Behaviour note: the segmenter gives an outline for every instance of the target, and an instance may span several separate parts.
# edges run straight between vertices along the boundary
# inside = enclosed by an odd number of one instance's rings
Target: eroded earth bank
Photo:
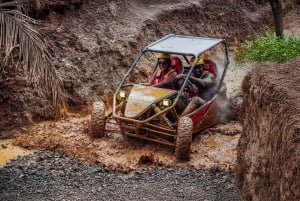
[[[243,91],[244,97],[242,111],[243,116],[242,120],[243,132],[238,145],[237,178],[243,193],[244,200],[265,200],[266,196],[270,200],[299,200],[300,196],[299,192],[300,188],[300,157],[300,108],[299,104],[300,96],[300,57],[285,64],[265,64],[261,65],[247,75],[243,82]]]

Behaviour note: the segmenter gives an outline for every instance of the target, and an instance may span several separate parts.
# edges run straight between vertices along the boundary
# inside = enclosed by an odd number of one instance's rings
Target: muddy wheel
[[[190,117],[181,117],[179,120],[178,125],[176,141],[175,150],[175,155],[176,159],[181,161],[185,161],[190,159],[190,154],[192,139],[193,123]]]
[[[91,117],[91,136],[97,138],[102,137],[104,136],[105,122],[105,107],[103,102],[99,101],[95,102],[94,101],[93,105]]]

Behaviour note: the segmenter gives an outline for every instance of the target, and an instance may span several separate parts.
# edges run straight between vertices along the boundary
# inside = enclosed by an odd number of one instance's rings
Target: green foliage
[[[294,58],[300,55],[300,40],[292,37],[282,38],[276,37],[275,33],[269,30],[265,36],[256,36],[253,41],[247,41],[242,44],[242,50],[238,53],[237,57],[237,61],[242,62],[240,61],[247,60],[251,60],[259,62],[269,61],[278,62],[284,62]]]

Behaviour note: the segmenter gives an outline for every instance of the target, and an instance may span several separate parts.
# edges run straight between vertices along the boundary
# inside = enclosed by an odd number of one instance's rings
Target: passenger
[[[208,71],[204,70],[204,61],[202,57],[199,57],[194,68],[189,80],[191,83],[193,92],[195,93],[194,96],[186,97],[182,97],[179,102],[179,108],[185,108],[182,113],[182,116],[186,115],[190,113],[210,99],[212,98],[213,94],[213,88],[216,84],[216,76]],[[186,74],[180,74],[175,77],[179,81],[186,77]],[[190,63],[191,66],[194,61],[194,58],[191,58]],[[194,89],[196,85],[197,89]]]
[[[171,88],[172,83],[174,79],[175,79],[177,74],[175,70],[172,68],[171,67],[171,55],[164,53],[159,53],[158,56],[158,64],[159,68],[154,78],[151,83],[152,86],[156,87],[167,88]]]

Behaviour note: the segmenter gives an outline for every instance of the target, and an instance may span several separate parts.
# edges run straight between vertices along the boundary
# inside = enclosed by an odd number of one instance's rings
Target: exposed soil
[[[9,71],[1,81],[0,112],[5,115],[0,116],[0,134],[1,138],[17,136],[15,143],[29,149],[52,150],[61,150],[69,155],[83,157],[87,163],[98,163],[119,170],[135,169],[158,165],[215,169],[227,171],[234,171],[236,164],[237,146],[242,129],[240,123],[236,121],[231,121],[206,130],[195,137],[193,141],[191,158],[189,162],[181,163],[176,161],[172,149],[159,145],[127,138],[117,134],[107,133],[104,138],[97,140],[91,139],[89,133],[90,106],[93,101],[99,99],[104,99],[109,96],[140,50],[149,43],[167,34],[172,33],[225,38],[229,43],[231,52],[234,53],[240,42],[252,38],[256,34],[264,32],[266,26],[272,22],[271,11],[267,5],[256,5],[247,1],[202,1],[144,1],[140,0],[132,1],[115,1],[89,1],[82,4],[64,4],[60,6],[51,5],[45,18],[50,21],[45,27],[49,33],[48,38],[52,45],[56,67],[62,78],[67,95],[69,110],[66,117],[53,121],[55,117],[55,110],[45,96],[34,91],[31,85],[22,78],[10,77],[17,73],[13,70]],[[236,71],[232,65],[227,75],[229,94],[231,98],[239,97],[240,84],[245,72],[249,72],[249,67],[243,71]],[[26,128],[11,130],[11,128],[26,125],[31,125]],[[299,13],[293,12],[296,17]]]
[[[243,100],[240,87],[243,78],[255,65],[249,64],[239,68],[234,65],[234,53],[240,42],[252,38],[255,34],[263,33],[272,20],[270,8],[264,4],[259,5],[250,0],[240,1],[180,1],[145,1],[141,0],[129,1],[54,1],[48,2],[43,11],[32,15],[50,21],[43,28],[49,33],[47,36],[52,46],[55,66],[62,78],[67,96],[68,111],[66,116],[55,120],[56,116],[55,109],[45,95],[34,88],[23,76],[22,71],[7,67],[0,78],[0,138],[14,138],[14,144],[28,149],[44,151],[20,158],[0,169],[0,200],[96,200],[100,197],[106,200],[123,200],[127,198],[133,200],[180,200],[184,199],[197,200],[239,200],[242,193],[243,200],[263,200],[267,197],[271,200],[299,200],[299,121],[299,108],[296,103],[299,99],[299,76],[285,83],[286,75],[299,75],[299,58],[289,63],[274,67],[272,63],[265,64],[250,75],[244,83],[244,92],[248,97],[241,108]],[[237,121],[229,121],[206,130],[195,136],[192,145],[191,161],[185,162],[177,162],[171,148],[106,132],[104,138],[95,140],[90,137],[90,106],[93,101],[101,98],[109,104],[108,98],[140,50],[149,43],[169,33],[194,35],[225,38],[230,46],[232,64],[225,78],[228,90],[228,95],[234,108],[233,119],[242,121],[244,129],[241,141],[242,125]],[[298,36],[299,32],[299,5],[285,1],[285,33]],[[237,189],[232,174],[223,171],[236,172],[241,192]],[[74,156],[82,158],[90,167],[82,165]],[[0,149],[5,150],[10,147],[10,142],[1,145]],[[107,125],[109,129],[118,130],[115,125]],[[124,171],[131,174],[110,171],[112,169]],[[282,138],[278,133],[286,133],[287,139]],[[279,100],[283,95],[289,98],[284,101]],[[57,150],[67,154],[71,159],[61,153],[56,154]],[[26,154],[21,150],[15,150],[21,155]],[[237,160],[237,143],[240,154]],[[269,93],[260,93],[266,89]],[[264,113],[259,111],[264,107]],[[275,120],[270,117],[276,115]]]
[[[243,88],[244,100],[242,109],[243,119],[242,117],[243,132],[238,145],[238,160],[237,177],[245,200],[251,200],[255,201],[264,200],[267,196],[269,200],[282,200],[295,201],[300,199],[300,166],[300,156],[300,109],[299,105],[300,93],[300,57],[299,57],[284,64],[268,63],[260,65],[248,75],[246,77],[243,82]]]
[[[82,4],[77,0],[74,5],[68,1],[58,1],[48,2],[42,15],[47,22],[42,29],[47,32],[47,36],[53,52],[54,64],[62,79],[69,110],[80,110],[91,105],[93,101],[102,98],[113,91],[137,55],[145,46],[161,37],[171,33],[223,38],[227,40],[232,54],[240,42],[252,38],[255,34],[263,33],[272,20],[270,8],[265,5],[256,5],[251,1],[222,1],[218,0],[210,1],[191,1],[187,2],[182,0],[172,1],[145,1],[141,0],[129,1],[89,1]],[[22,76],[22,72],[16,72],[15,68],[6,68],[5,73],[0,80],[0,110],[2,114],[0,118],[0,125],[1,137],[5,130],[43,120],[56,118],[55,108],[51,107],[51,103],[43,93],[37,91]]]
[[[49,150],[62,149],[69,154],[83,157],[92,162],[97,161],[110,167],[121,169],[138,169],[140,157],[144,156],[153,155],[154,159],[153,164],[159,164],[213,168],[232,171],[236,162],[236,147],[242,127],[237,122],[231,122],[208,130],[195,137],[192,147],[192,159],[187,163],[177,163],[174,157],[173,150],[149,143],[129,139],[125,139],[121,136],[108,134],[106,138],[99,140],[92,140],[89,136],[90,112],[89,107],[93,101],[100,98],[104,99],[109,96],[138,53],[149,43],[167,34],[172,33],[225,38],[230,45],[230,49],[233,53],[237,44],[241,41],[252,38],[254,34],[263,32],[265,27],[260,24],[267,26],[270,21],[267,13],[271,14],[266,6],[255,6],[251,3],[229,1],[225,4],[221,1],[158,1],[136,1],[127,2],[121,1],[99,2],[88,2],[81,5],[78,3],[74,6],[60,3],[55,6],[51,3],[48,7],[46,18],[50,22],[45,26],[54,53],[55,65],[62,78],[67,95],[67,100],[70,111],[65,118],[58,121],[35,123],[25,132],[16,132],[15,135],[20,135],[14,143],[32,149],[44,149]],[[1,128],[12,127],[38,121],[42,119],[54,117],[54,111],[48,100],[42,101],[44,96],[32,92],[32,86],[22,87],[18,79],[12,78],[11,83],[3,85],[4,93],[6,97],[1,104],[0,110],[7,118],[1,118]],[[238,84],[228,84],[233,96],[239,88]],[[1,137],[11,136],[12,131],[1,131]],[[238,83],[243,78],[238,74],[234,74],[230,77],[240,77]],[[15,81],[19,89],[13,87]],[[21,93],[23,99],[17,99]],[[236,21],[237,15],[240,20]]]

